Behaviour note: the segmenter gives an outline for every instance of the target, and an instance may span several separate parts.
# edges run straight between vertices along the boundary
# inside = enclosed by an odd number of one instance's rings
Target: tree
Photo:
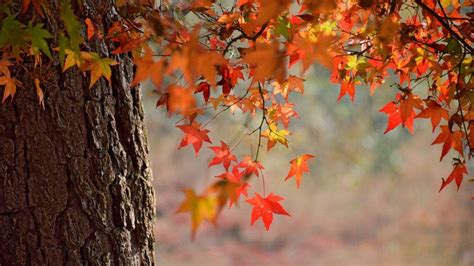
[[[125,89],[150,80],[158,97],[157,106],[164,107],[170,116],[179,116],[177,127],[184,135],[179,148],[192,146],[197,156],[205,144],[215,154],[207,167],[223,166],[223,173],[200,194],[189,188],[185,192],[185,199],[177,211],[191,213],[193,237],[202,221],[216,223],[218,215],[226,205],[232,206],[242,198],[254,207],[251,216],[251,224],[261,218],[268,231],[274,215],[290,215],[282,205],[283,197],[265,191],[264,167],[259,160],[259,154],[280,145],[291,149],[290,122],[299,116],[290,97],[304,93],[304,73],[316,62],[331,70],[331,81],[340,84],[339,101],[347,95],[354,102],[357,89],[369,87],[371,94],[380,93],[377,89],[383,82],[392,82],[394,99],[379,110],[388,116],[387,133],[400,125],[413,133],[415,119],[430,118],[434,130],[442,130],[432,144],[443,144],[441,160],[451,151],[455,152],[452,174],[442,181],[440,191],[454,181],[459,189],[467,170],[466,162],[473,154],[474,128],[471,104],[473,87],[472,6],[471,1],[431,0],[385,1],[315,0],[293,1],[288,0],[190,1],[173,1],[123,0],[105,4],[82,2],[71,8],[67,0],[58,3],[24,0],[21,7],[12,3],[5,4],[0,41],[2,56],[0,84],[3,88],[5,106],[17,106],[36,93],[41,106],[54,117],[59,111],[51,106],[53,99],[62,94],[47,86],[58,81],[81,82],[83,94],[73,94],[73,99],[82,102],[86,115],[84,128],[93,133],[97,124],[105,130],[90,135],[87,142],[97,150],[122,153],[109,147],[111,141],[102,139],[117,130],[117,141],[127,148],[123,160],[111,160],[113,165],[133,165],[132,169],[146,169],[146,144],[142,137],[141,114],[137,88]],[[250,130],[231,145],[224,139],[217,143],[211,123],[226,111],[242,113]],[[296,187],[300,185],[314,155],[295,152],[295,158],[291,162],[286,180],[295,179]],[[242,139],[255,137],[255,149],[245,156],[232,153]],[[79,132],[75,127],[58,122],[47,125],[55,130]],[[263,183],[263,191],[256,191],[249,197],[253,176]],[[41,107],[29,105],[13,111],[41,112]],[[90,106],[90,101],[113,105],[115,113],[102,106]],[[114,171],[115,180],[125,172],[131,174],[127,171]],[[71,108],[69,103],[58,102],[61,108]],[[24,34],[13,34],[13,29],[19,29]],[[101,156],[97,155],[90,163],[96,163]],[[127,98],[123,95],[131,92],[135,96]],[[46,142],[35,134],[38,143]],[[88,111],[95,115],[89,121]],[[36,88],[27,92],[28,85]],[[45,76],[53,69],[57,72]],[[133,144],[136,139],[141,145]]]
[[[63,1],[31,2],[32,10],[28,8],[28,1],[23,1],[23,12],[16,4],[2,2],[2,31],[0,39],[2,50],[2,81],[15,79],[13,84],[6,84],[4,95],[11,93],[14,85],[18,86],[14,101],[9,102],[5,100],[0,112],[0,177],[0,265],[75,265],[84,264],[101,265],[110,264],[133,265],[153,263],[153,232],[154,202],[150,168],[147,159],[147,143],[144,133],[143,112],[139,87],[130,87],[133,70],[132,60],[126,54],[113,58],[118,67],[109,75],[110,83],[99,79],[93,89],[89,89],[89,77],[83,76],[78,69],[63,70],[59,64],[58,55],[54,50],[64,37],[71,47],[82,30],[78,21],[87,17],[104,17],[96,22],[96,26],[108,29],[117,18],[109,2],[103,1],[101,6],[96,6],[94,1],[85,1],[80,5],[70,5]],[[109,55],[114,48],[112,44],[98,39],[87,44],[87,50]],[[37,96],[45,94],[39,106]],[[11,54],[14,63],[7,63]],[[61,35],[63,26],[67,35]]]

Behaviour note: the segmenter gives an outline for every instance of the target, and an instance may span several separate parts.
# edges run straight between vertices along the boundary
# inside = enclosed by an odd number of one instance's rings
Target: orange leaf
[[[287,6],[292,2],[288,0],[259,0],[259,10],[257,19],[256,23],[260,25],[261,25],[269,21],[274,18],[289,7]]]
[[[178,69],[181,70],[186,81],[189,85],[194,85],[195,80],[201,75],[209,81],[212,86],[216,86],[216,68],[217,66],[225,63],[225,59],[220,53],[213,51],[206,51],[200,44],[198,39],[199,27],[196,27],[192,32],[190,41],[184,45],[183,49],[178,52],[173,53],[168,71],[170,73]]]
[[[44,111],[45,108],[44,103],[44,94],[42,88],[40,86],[40,82],[38,78],[35,78],[34,82],[36,89],[37,96],[38,96],[39,103],[42,107]]]
[[[7,60],[0,60],[0,74],[2,74],[6,76],[10,76],[10,71],[8,67],[12,66],[12,64]]]
[[[400,117],[403,124],[405,125],[407,121],[412,115],[414,111],[414,108],[421,109],[422,109],[422,101],[415,95],[411,93],[406,94],[406,99],[401,99],[400,102],[399,107]]]
[[[287,180],[292,177],[294,176],[296,181],[297,187],[298,189],[299,187],[301,182],[301,178],[304,172],[305,173],[309,173],[309,168],[307,162],[308,159],[314,158],[314,156],[309,154],[304,154],[290,161],[291,166],[288,174],[285,180]]]
[[[254,81],[262,82],[273,77],[278,81],[282,79],[285,75],[285,69],[283,66],[282,54],[279,51],[277,43],[271,44],[257,43],[254,51],[251,51],[244,55],[243,58],[244,62],[253,67],[254,72],[253,75]]]
[[[92,21],[88,18],[86,18],[85,21],[85,23],[87,27],[87,38],[90,40],[95,34],[95,27]]]
[[[468,174],[467,170],[464,164],[459,162],[460,163],[455,164],[455,166],[453,170],[446,180],[444,179],[442,179],[442,184],[439,190],[440,193],[448,184],[449,184],[454,180],[456,183],[458,191],[463,179],[463,175]]]
[[[172,85],[168,87],[168,91],[167,106],[170,114],[175,113],[180,113],[184,116],[190,116],[196,112],[196,101],[193,95],[193,90],[178,86]]]
[[[44,5],[44,0],[23,0],[22,3],[22,8],[21,12],[24,13],[26,13],[27,12],[30,5],[33,4],[33,6],[35,10],[36,13],[42,17],[44,17],[44,13],[42,9],[41,10],[41,5]]]
[[[337,101],[340,101],[342,97],[343,97],[347,94],[348,94],[352,102],[354,101],[355,93],[355,83],[354,85],[353,81],[349,81],[343,80],[341,83],[341,87],[339,95]]]
[[[378,111],[382,112],[388,115],[388,122],[386,130],[385,129],[384,134],[390,131],[395,128],[399,125],[401,124],[405,127],[406,126],[411,134],[414,132],[413,123],[415,115],[415,112],[413,111],[406,121],[405,124],[402,124],[402,120],[400,116],[399,108],[394,102],[390,102],[387,104]]]
[[[153,60],[152,51],[150,47],[146,45],[144,49],[145,53],[143,57],[134,57],[134,62],[137,68],[134,78],[131,85],[134,86],[146,79],[150,77],[155,86],[160,86],[163,78],[163,61],[158,61],[156,62]]]
[[[450,150],[452,148],[459,152],[459,154],[463,155],[462,137],[464,135],[462,131],[453,131],[452,133],[448,126],[442,124],[441,129],[442,131],[437,137],[432,144],[439,144],[443,143],[442,154],[441,152],[440,162],[443,158]]]
[[[4,90],[2,102],[3,103],[5,102],[7,98],[11,96],[12,100],[17,90],[16,80],[10,77],[6,76],[1,76],[0,79],[0,85],[5,85]]]
[[[450,119],[449,118],[449,114],[447,110],[445,109],[435,101],[431,100],[428,101],[428,106],[427,108],[422,110],[419,114],[414,117],[417,118],[429,118],[431,119],[432,129],[433,132],[439,124],[441,120],[442,117],[446,120]]]

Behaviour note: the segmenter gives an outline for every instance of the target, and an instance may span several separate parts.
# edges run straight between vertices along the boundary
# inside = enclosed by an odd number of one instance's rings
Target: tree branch
[[[450,33],[452,37],[459,41],[464,47],[467,50],[471,53],[474,53],[474,48],[471,47],[460,35],[456,33],[446,21],[432,9],[422,2],[422,0],[415,0],[415,4],[416,3],[424,10],[437,19],[438,22]]]

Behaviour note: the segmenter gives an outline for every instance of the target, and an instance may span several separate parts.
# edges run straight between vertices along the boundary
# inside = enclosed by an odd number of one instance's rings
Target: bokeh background
[[[222,170],[216,167],[209,169],[206,165],[213,156],[205,146],[197,158],[190,147],[176,150],[182,135],[175,125],[177,118],[168,119],[164,111],[155,108],[156,100],[150,87],[147,92],[153,97],[145,97],[147,126],[156,195],[157,211],[155,229],[157,265],[474,265],[474,201],[470,200],[474,192],[474,186],[466,181],[457,193],[454,183],[438,194],[442,177],[447,177],[452,169],[449,155],[439,163],[441,146],[430,146],[434,138],[429,120],[415,120],[415,135],[410,135],[406,129],[398,128],[384,135],[386,116],[377,110],[394,98],[396,90],[387,85],[380,88],[372,98],[368,94],[368,89],[358,88],[355,102],[351,103],[347,97],[337,103],[338,87],[329,83],[329,73],[316,65],[306,76],[304,96],[294,95],[289,99],[296,104],[301,119],[292,122],[293,135],[288,139],[296,153],[309,153],[317,156],[311,163],[311,174],[303,176],[302,186],[297,190],[293,179],[284,182],[294,152],[279,145],[269,153],[262,153],[260,160],[264,163],[268,191],[273,191],[286,198],[282,205],[291,213],[292,217],[276,216],[268,233],[260,221],[250,227],[250,206],[241,200],[239,206],[221,212],[217,227],[204,223],[199,229],[195,242],[190,239],[190,215],[174,213],[184,198],[181,190],[189,186],[201,192]],[[220,138],[231,145],[249,130],[246,118],[237,111],[234,115],[227,113],[210,123],[211,137],[216,144]],[[257,144],[257,134],[241,141],[235,152],[240,156],[248,154]],[[260,180],[252,178],[252,191],[261,192]]]

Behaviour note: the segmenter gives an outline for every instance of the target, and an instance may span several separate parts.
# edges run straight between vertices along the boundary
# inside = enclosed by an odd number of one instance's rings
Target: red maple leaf
[[[284,180],[287,180],[293,176],[295,176],[296,184],[297,184],[297,188],[299,188],[301,181],[301,177],[305,172],[309,174],[309,168],[307,162],[308,159],[314,158],[314,156],[309,154],[304,154],[290,161],[291,167],[287,176]]]
[[[201,82],[197,87],[195,90],[195,93],[201,92],[203,93],[203,97],[206,103],[208,102],[210,95],[210,84],[206,82]]]
[[[258,161],[253,160],[250,156],[245,156],[243,160],[236,166],[240,168],[245,168],[245,174],[247,175],[254,174],[257,176],[259,176],[259,170],[260,170],[264,169],[263,165]]]
[[[226,170],[229,168],[231,161],[237,161],[236,157],[235,156],[230,150],[227,144],[225,144],[222,140],[221,142],[221,147],[217,146],[209,147],[214,151],[215,155],[215,156],[209,164],[208,166],[217,165],[222,163]]]
[[[179,128],[186,134],[182,139],[178,148],[179,149],[186,146],[190,144],[192,144],[196,154],[197,155],[204,141],[205,142],[212,143],[208,136],[209,130],[201,130],[197,124],[192,124],[194,125],[181,125],[175,126]]]
[[[412,117],[414,114],[414,108],[421,109],[422,109],[422,103],[421,99],[417,96],[410,92],[403,97],[399,94],[397,96],[398,101],[399,99],[399,104],[398,109],[402,123],[404,126],[406,124],[408,119],[412,119]]]
[[[338,97],[337,101],[340,101],[344,95],[348,94],[352,102],[354,101],[355,93],[355,84],[351,81],[347,81],[343,80],[341,83],[341,87],[339,96]]]
[[[273,213],[277,214],[291,216],[282,206],[279,202],[280,201],[285,199],[271,192],[267,197],[263,198],[257,193],[255,193],[255,197],[247,199],[246,202],[253,205],[251,216],[251,225],[253,225],[255,221],[261,218],[264,224],[267,231],[268,231],[273,220]]]
[[[239,183],[241,179],[244,172],[240,172],[238,169],[238,167],[234,166],[231,172],[230,171],[226,171],[226,172],[215,177],[225,179],[231,182],[238,183]]]
[[[454,168],[453,170],[446,180],[443,177],[442,182],[442,184],[439,191],[440,193],[444,188],[444,187],[451,183],[454,179],[455,180],[457,187],[458,191],[463,179],[463,175],[468,174],[467,170],[464,164],[459,162],[457,163],[456,163]]]
[[[413,126],[413,122],[415,117],[415,113],[413,110],[410,116],[408,116],[407,120],[403,123],[400,115],[399,108],[394,102],[390,102],[387,104],[378,111],[382,112],[388,115],[388,122],[386,130],[385,129],[384,134],[390,131],[395,128],[399,125],[402,124],[405,128],[406,126],[412,135],[414,131]]]
[[[437,137],[432,144],[438,144],[443,143],[442,154],[441,152],[440,162],[443,158],[450,150],[452,148],[453,148],[460,153],[459,154],[463,155],[463,149],[462,142],[463,132],[458,130],[459,131],[455,131],[451,132],[451,131],[447,125],[441,126],[442,131]]]

